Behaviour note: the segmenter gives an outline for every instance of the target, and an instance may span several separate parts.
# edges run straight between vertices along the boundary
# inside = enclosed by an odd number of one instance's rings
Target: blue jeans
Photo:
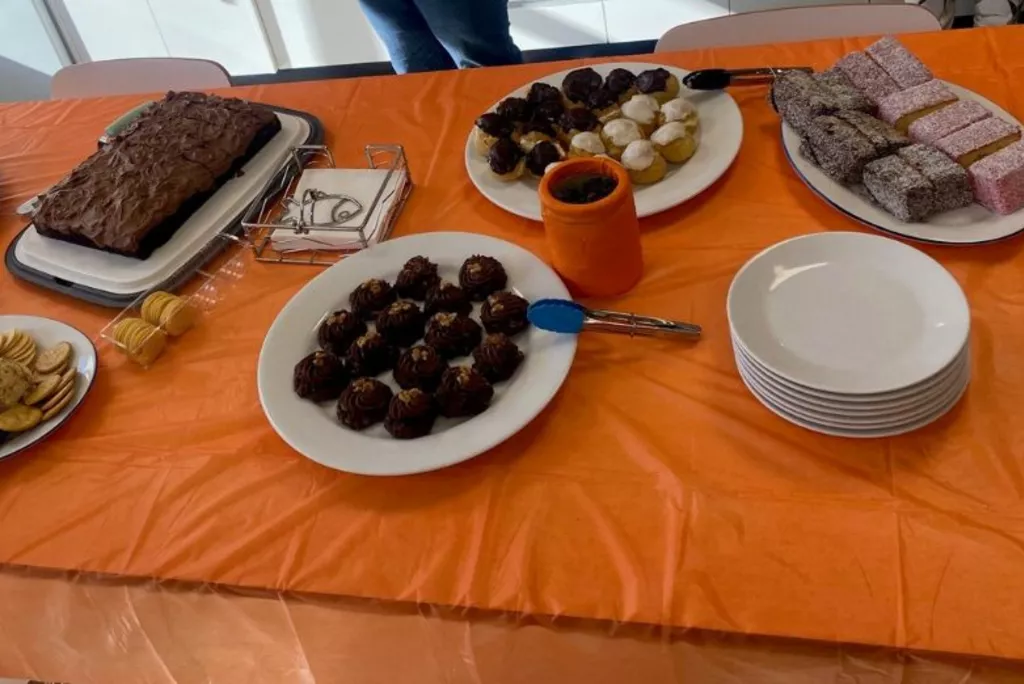
[[[394,69],[399,73],[427,71],[479,66],[491,66],[520,63],[523,57],[510,36],[507,0],[359,0],[362,8],[374,29],[386,45]]]

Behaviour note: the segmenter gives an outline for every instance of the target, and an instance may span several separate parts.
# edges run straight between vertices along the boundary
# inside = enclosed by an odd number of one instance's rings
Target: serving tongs
[[[691,90],[699,90],[703,91],[724,89],[731,86],[754,85],[772,82],[777,73],[784,71],[802,71],[813,74],[813,69],[809,67],[789,67],[770,67],[730,70],[714,68],[694,71],[687,74],[682,80],[684,85]]]
[[[588,309],[573,301],[557,299],[542,299],[531,304],[528,310],[528,318],[532,324],[541,329],[562,333],[577,333],[587,331],[605,332],[632,336],[659,337],[683,337],[692,339],[700,336],[702,331],[700,325],[660,318],[616,311]]]

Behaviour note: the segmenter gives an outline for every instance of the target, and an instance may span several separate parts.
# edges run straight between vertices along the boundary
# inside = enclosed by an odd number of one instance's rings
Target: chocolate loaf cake
[[[280,130],[280,121],[271,110],[242,101],[198,93],[171,93],[153,105],[112,142],[83,162],[42,197],[33,222],[40,235],[143,260],[164,243],[222,185],[232,177]]]

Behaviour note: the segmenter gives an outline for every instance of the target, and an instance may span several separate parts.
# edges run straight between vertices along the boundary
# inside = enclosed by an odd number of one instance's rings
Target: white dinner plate
[[[699,194],[724,174],[738,154],[743,137],[743,119],[735,100],[725,91],[692,91],[682,86],[680,95],[696,105],[700,120],[700,136],[697,151],[687,163],[680,165],[670,164],[666,177],[658,183],[634,188],[637,215],[642,218],[677,206]],[[496,205],[513,214],[536,221],[542,221],[537,179],[525,178],[512,182],[503,182],[493,177],[485,160],[473,150],[471,130],[465,148],[465,163],[471,181],[484,196]],[[689,72],[683,69],[651,63],[620,62],[589,65],[603,77],[615,68],[625,68],[637,75],[642,71],[660,67],[667,69],[681,80]],[[564,76],[574,68],[542,77],[540,81],[560,88]],[[504,97],[524,97],[534,80]]]
[[[477,253],[501,260],[509,276],[509,287],[529,300],[571,297],[558,276],[535,255],[511,243],[478,234],[440,232],[416,235],[383,242],[344,259],[309,282],[280,312],[268,332],[259,357],[257,377],[260,400],[270,423],[286,442],[304,456],[330,468],[363,475],[402,475],[431,471],[462,462],[493,447],[517,433],[545,407],[560,388],[570,368],[576,350],[576,336],[553,333],[531,327],[514,338],[526,357],[510,381],[496,384],[492,405],[480,415],[469,419],[439,419],[430,435],[414,440],[393,440],[380,424],[360,433],[337,422],[334,402],[319,405],[299,398],[292,389],[293,366],[317,347],[316,331],[323,317],[332,310],[348,307],[348,294],[363,281],[377,276],[393,282],[406,260],[420,254],[439,264],[441,277],[457,282],[458,269],[465,259]],[[389,371],[378,378],[396,388]],[[465,358],[452,361],[453,365],[472,362]],[[478,319],[479,304],[473,314]]]
[[[49,420],[28,431],[14,435],[0,446],[0,459],[14,455],[42,441],[73,415],[92,386],[95,379],[97,367],[97,357],[95,348],[89,338],[75,328],[55,320],[33,316],[3,315],[0,319],[0,332],[16,329],[21,330],[31,335],[36,342],[40,351],[63,341],[70,343],[74,354],[74,364],[78,374],[73,398],[67,406],[55,416]]]
[[[933,259],[918,250],[891,239],[859,233],[831,232],[802,236],[776,244],[752,258],[739,270],[728,291],[727,310],[731,331],[759,365],[802,386],[840,394],[869,394],[899,390],[930,378],[950,364],[966,345],[971,320],[966,299],[955,279]]]
[[[791,164],[801,178],[813,191],[840,211],[869,226],[885,232],[925,242],[944,244],[980,244],[1007,238],[1024,230],[1024,210],[1004,216],[992,212],[976,203],[963,208],[936,215],[921,223],[905,223],[892,216],[862,193],[844,186],[831,179],[816,166],[799,153],[800,136],[784,121],[782,127],[783,146]],[[945,83],[960,99],[977,101],[995,116],[1021,127],[1018,120],[999,106],[974,92],[951,83]]]

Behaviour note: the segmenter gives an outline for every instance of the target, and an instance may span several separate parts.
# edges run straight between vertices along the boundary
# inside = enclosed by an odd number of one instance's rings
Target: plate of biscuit
[[[547,405],[563,383],[575,354],[576,337],[533,328],[525,315],[530,302],[544,298],[568,298],[568,291],[554,272],[534,255],[515,245],[483,235],[460,233],[429,233],[383,242],[344,259],[308,283],[282,310],[268,332],[257,364],[260,401],[272,426],[287,443],[308,458],[333,469],[364,475],[401,475],[425,472],[453,465],[490,449],[519,431]]]
[[[559,72],[513,91],[477,119],[466,142],[465,161],[470,180],[487,199],[509,212],[538,222],[542,219],[537,181],[552,165],[570,157],[608,156],[623,164],[631,177],[638,216],[646,217],[679,205],[706,189],[726,172],[739,152],[744,127],[740,110],[728,92],[691,92],[681,82],[687,70],[647,63],[609,63]]]

